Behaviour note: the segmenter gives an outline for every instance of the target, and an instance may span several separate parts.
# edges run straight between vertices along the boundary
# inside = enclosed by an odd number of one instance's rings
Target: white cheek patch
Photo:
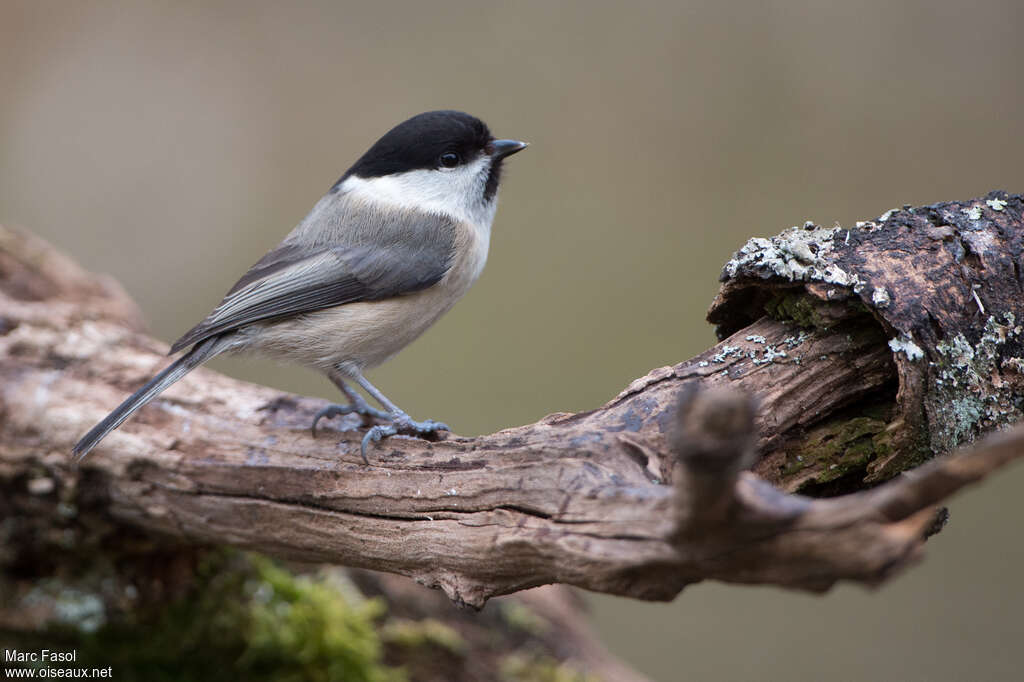
[[[467,164],[451,169],[439,169],[417,170],[387,176],[367,178],[352,175],[342,183],[340,190],[362,200],[386,204],[400,208],[432,212],[451,216],[480,228],[489,230],[496,208],[496,200],[485,201],[483,197],[490,166],[490,158],[483,156]]]

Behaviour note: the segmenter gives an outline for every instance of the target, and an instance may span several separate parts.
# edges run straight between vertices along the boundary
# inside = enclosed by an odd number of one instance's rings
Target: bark
[[[479,607],[490,597],[555,582],[644,599],[671,599],[687,584],[706,579],[823,590],[843,579],[875,585],[920,556],[924,539],[935,528],[937,502],[1023,453],[1023,429],[1006,430],[959,454],[922,465],[911,475],[890,479],[937,453],[946,453],[1021,417],[1021,256],[1024,231],[1021,196],[994,193],[983,199],[896,211],[848,230],[807,225],[771,239],[752,240],[725,266],[723,287],[709,314],[724,341],[689,361],[654,370],[602,407],[585,413],[551,415],[538,422],[471,439],[452,435],[438,442],[397,436],[375,446],[365,467],[358,453],[363,424],[351,417],[314,440],[308,427],[323,402],[245,384],[200,368],[110,436],[77,470],[67,456],[76,438],[164,364],[165,346],[142,333],[137,310],[114,283],[88,274],[31,236],[9,230],[0,233],[0,481],[9,546],[17,556],[44,556],[56,529],[92,536],[94,543],[126,531],[155,547],[231,544],[294,560],[329,562],[401,574],[444,591],[456,603]],[[792,491],[840,496],[814,500]]]

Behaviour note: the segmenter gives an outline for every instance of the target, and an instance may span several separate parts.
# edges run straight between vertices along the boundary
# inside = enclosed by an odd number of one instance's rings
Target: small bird
[[[401,432],[423,435],[450,428],[434,420],[415,421],[366,379],[363,372],[388,360],[423,333],[460,299],[481,274],[487,257],[503,159],[526,148],[527,142],[494,138],[482,120],[462,112],[446,110],[421,113],[389,130],[335,183],[291,233],[244,274],[209,315],[172,345],[170,354],[190,349],[126,400],[85,435],[72,450],[78,461],[132,414],[199,365],[222,353],[253,353],[310,367],[325,373],[350,402],[320,409],[312,424],[313,434],[320,419],[356,412],[388,422],[370,427],[361,442],[361,453],[365,464],[367,444]],[[373,409],[348,383],[361,387],[385,409]]]

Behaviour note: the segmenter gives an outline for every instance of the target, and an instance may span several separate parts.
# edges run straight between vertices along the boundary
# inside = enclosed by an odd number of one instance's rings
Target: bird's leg
[[[331,372],[327,375],[331,380],[344,394],[351,402],[346,405],[336,404],[328,405],[316,413],[312,426],[312,433],[315,438],[317,424],[323,417],[328,419],[338,416],[353,413],[384,420],[391,420],[392,416],[390,413],[371,407],[359,393],[347,385],[341,375],[335,372]]]
[[[402,432],[410,432],[415,435],[432,434],[442,430],[450,432],[450,427],[443,423],[432,420],[414,421],[409,415],[399,408],[365,378],[359,373],[354,376],[356,382],[384,407],[389,411],[390,425],[376,425],[369,429],[361,443],[361,455],[367,465],[366,449],[369,442],[378,442],[384,438]]]

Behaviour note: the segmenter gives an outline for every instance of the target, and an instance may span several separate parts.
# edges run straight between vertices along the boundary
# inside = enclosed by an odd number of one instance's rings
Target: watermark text
[[[3,656],[3,679],[43,679],[64,678],[113,679],[112,665],[103,668],[93,667],[78,667],[74,665],[78,659],[78,650],[64,650],[43,648],[36,650],[14,649],[5,649]]]

